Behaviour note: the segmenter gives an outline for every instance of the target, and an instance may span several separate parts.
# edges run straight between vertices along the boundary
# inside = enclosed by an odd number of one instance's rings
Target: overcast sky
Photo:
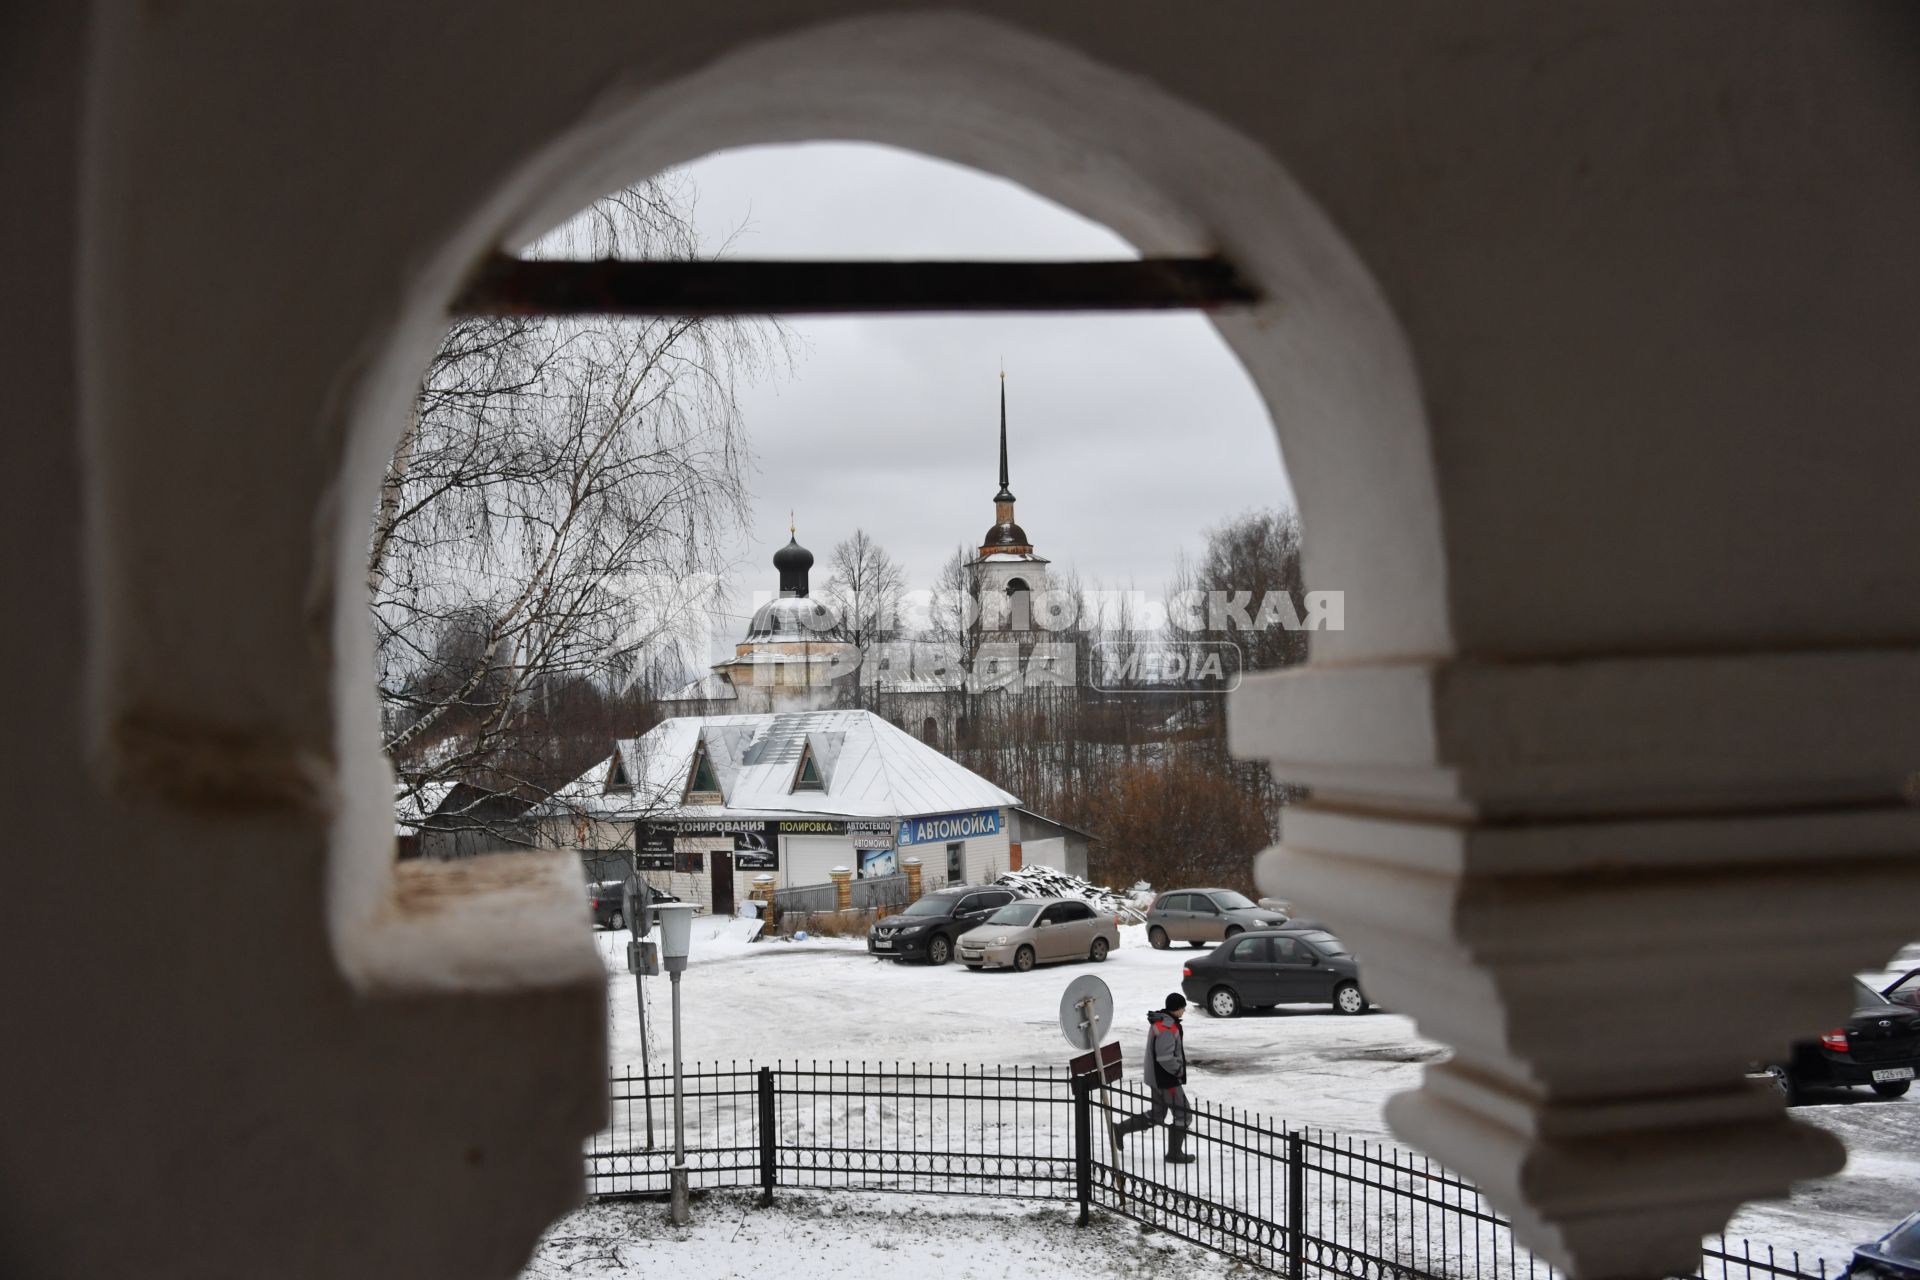
[[[907,567],[913,586],[930,587],[943,560],[960,544],[977,544],[993,521],[997,485],[998,371],[1005,363],[1012,480],[1019,522],[1056,571],[1076,566],[1084,579],[1160,591],[1181,549],[1197,550],[1204,529],[1248,508],[1292,502],[1267,415],[1241,368],[1205,320],[1194,315],[1034,317],[1004,316],[803,320],[792,323],[796,352],[791,373],[744,389],[745,422],[755,454],[752,530],[734,550],[738,563],[731,578],[737,608],[778,585],[769,558],[786,541],[788,510],[795,510],[800,541],[817,555],[814,590],[822,589],[832,545],[862,526]],[[1113,233],[1003,180],[905,152],[865,145],[813,144],[724,152],[688,167],[704,244],[730,239],[732,257],[1117,258],[1135,254]]]

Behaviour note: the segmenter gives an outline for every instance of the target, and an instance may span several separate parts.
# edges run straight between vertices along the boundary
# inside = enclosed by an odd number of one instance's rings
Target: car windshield
[[[1257,905],[1245,896],[1235,891],[1223,891],[1210,895],[1221,910],[1226,911],[1253,908]]]
[[[1298,935],[1323,954],[1331,956],[1346,956],[1350,954],[1341,942],[1332,934],[1325,932],[1312,932]]]
[[[1023,926],[1031,925],[1044,904],[1027,902],[1017,902],[1003,907],[990,917],[989,923],[1000,925]]]
[[[906,908],[902,914],[910,916],[943,916],[951,914],[955,900],[950,898],[923,897]]]

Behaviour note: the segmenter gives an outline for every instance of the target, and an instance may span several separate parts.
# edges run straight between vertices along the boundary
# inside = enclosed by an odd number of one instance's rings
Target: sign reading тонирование
[[[995,808],[976,811],[902,819],[897,840],[900,845],[960,841],[970,838],[997,834],[1001,828],[1000,811]]]

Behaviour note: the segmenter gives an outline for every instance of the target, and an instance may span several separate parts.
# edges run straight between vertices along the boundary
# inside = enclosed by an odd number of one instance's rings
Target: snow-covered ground
[[[1059,995],[1074,976],[1094,972],[1113,990],[1116,1030],[1130,1074],[1137,1074],[1150,1012],[1178,988],[1184,960],[1199,951],[1151,949],[1140,926],[1121,928],[1121,944],[1105,963],[1047,966],[1026,974],[886,962],[868,958],[863,940],[812,938],[804,942],[745,942],[742,922],[701,918],[695,924],[694,954],[683,980],[685,1062],[808,1061],[1063,1066],[1071,1054],[1058,1026]],[[1419,1084],[1419,1065],[1440,1056],[1440,1048],[1417,1037],[1408,1018],[1380,1012],[1353,1018],[1302,1005],[1221,1021],[1190,1009],[1187,1024],[1194,1099],[1254,1110],[1290,1123],[1334,1128],[1356,1137],[1387,1138],[1379,1113],[1384,1096]],[[599,934],[610,968],[611,1060],[617,1066],[642,1062],[634,979],[624,972],[624,934]],[[667,982],[649,979],[647,985],[653,1062],[666,1062]]]
[[[1138,1073],[1147,1014],[1177,987],[1187,950],[1153,951],[1138,926],[1122,929],[1122,944],[1105,963],[1056,966],[1021,974],[877,962],[853,939],[751,942],[749,922],[707,918],[696,921],[693,959],[683,980],[686,1062],[825,1062],[1056,1066],[1070,1055],[1056,1022],[1060,992],[1078,974],[1095,972],[1114,990],[1117,1028],[1130,1076]],[[1386,1096],[1419,1084],[1419,1067],[1444,1051],[1417,1035],[1409,1018],[1385,1012],[1349,1018],[1303,1005],[1222,1021],[1193,1010],[1186,1021],[1195,1100],[1243,1108],[1292,1125],[1322,1127],[1359,1139],[1392,1141],[1379,1114]],[[1801,1189],[1790,1202],[1743,1209],[1728,1235],[1842,1264],[1853,1244],[1878,1234],[1920,1204],[1920,1101],[1884,1102],[1863,1091],[1840,1091],[1794,1113],[1845,1137],[1853,1156],[1845,1174]],[[642,1063],[634,979],[624,971],[624,933],[598,935],[608,960],[612,1060],[617,1068]],[[667,983],[647,980],[652,1062],[666,1062]],[[593,1208],[588,1215],[637,1213],[642,1225],[659,1221],[658,1205],[636,1209]],[[853,1199],[858,1211],[885,1216],[894,1200]],[[809,1216],[840,1212],[823,1203],[804,1210]],[[856,1269],[802,1274],[866,1274]],[[862,1250],[880,1247],[863,1237]]]
[[[760,1209],[751,1195],[729,1194],[701,1198],[687,1228],[670,1226],[662,1206],[652,1203],[608,1203],[589,1206],[557,1222],[523,1274],[523,1280],[607,1280],[657,1274],[696,1280],[733,1280],[777,1274],[784,1280],[864,1280],[895,1275],[923,1280],[963,1276],[973,1280],[1110,1280],[1115,1276],[1218,1280],[1247,1274],[1244,1268],[1199,1247],[1103,1215],[1078,1231],[1070,1206],[1007,1205],[924,1196],[859,1197],[851,1194],[782,1193],[771,1209]]]

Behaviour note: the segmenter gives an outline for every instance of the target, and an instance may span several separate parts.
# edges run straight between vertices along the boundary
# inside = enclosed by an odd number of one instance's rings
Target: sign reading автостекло
[[[1001,829],[1001,815],[998,809],[984,809],[976,811],[903,819],[899,825],[898,844],[903,845],[961,841],[969,838],[996,835]]]

